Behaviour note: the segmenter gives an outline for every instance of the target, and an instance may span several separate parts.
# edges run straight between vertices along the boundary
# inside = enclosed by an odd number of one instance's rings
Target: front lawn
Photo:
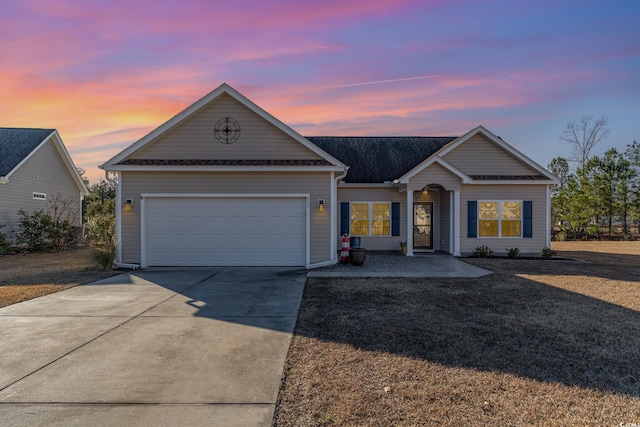
[[[562,244],[560,255],[576,254],[591,262],[493,259],[468,261],[496,272],[491,275],[475,279],[309,279],[287,360],[273,425],[279,426],[347,425],[351,426],[478,425],[618,425],[640,421],[640,242],[620,242],[629,248],[615,251],[601,245]]]

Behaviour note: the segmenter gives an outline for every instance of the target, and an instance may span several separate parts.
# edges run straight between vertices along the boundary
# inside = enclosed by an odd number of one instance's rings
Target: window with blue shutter
[[[477,207],[477,201],[468,201],[468,205],[467,230],[467,238],[477,238],[477,216],[478,212]]]
[[[392,225],[391,223],[392,231],[392,236],[400,236],[400,203],[394,202],[392,205],[391,219]]]
[[[533,226],[532,215],[532,201],[523,201],[523,238],[532,238],[532,230]]]
[[[341,202],[340,215],[340,235],[349,234],[350,232],[350,206],[349,202]]]

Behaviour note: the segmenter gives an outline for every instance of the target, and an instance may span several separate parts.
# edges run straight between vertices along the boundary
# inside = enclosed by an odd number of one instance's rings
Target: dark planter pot
[[[350,261],[352,265],[356,266],[360,266],[364,264],[366,256],[366,249],[362,248],[352,248],[350,251]]]
[[[361,248],[361,238],[359,237],[350,237],[350,247],[358,249]]]

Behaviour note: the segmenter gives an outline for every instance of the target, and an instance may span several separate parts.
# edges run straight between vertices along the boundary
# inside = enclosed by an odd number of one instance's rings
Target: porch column
[[[407,189],[406,193],[407,195],[407,201],[406,230],[407,256],[414,256],[413,251],[413,190]]]
[[[460,223],[461,219],[460,210],[460,190],[454,190],[454,220],[453,224],[454,234],[454,246],[452,251],[454,256],[460,256],[460,230],[461,226]]]

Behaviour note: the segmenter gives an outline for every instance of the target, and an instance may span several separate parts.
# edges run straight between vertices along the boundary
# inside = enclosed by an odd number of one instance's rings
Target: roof
[[[0,128],[0,176],[6,176],[27,157],[50,135],[56,130],[52,129],[24,128]]]
[[[133,165],[156,166],[160,165],[171,166],[183,166],[187,165],[192,166],[330,166],[329,162],[325,160],[235,160],[213,159],[178,159],[174,160],[170,159],[130,159],[118,163],[118,165]]]
[[[455,137],[348,137],[321,136],[305,138],[350,167],[349,171],[343,182],[348,183],[380,183],[392,181],[404,175],[447,144],[456,139]]]

